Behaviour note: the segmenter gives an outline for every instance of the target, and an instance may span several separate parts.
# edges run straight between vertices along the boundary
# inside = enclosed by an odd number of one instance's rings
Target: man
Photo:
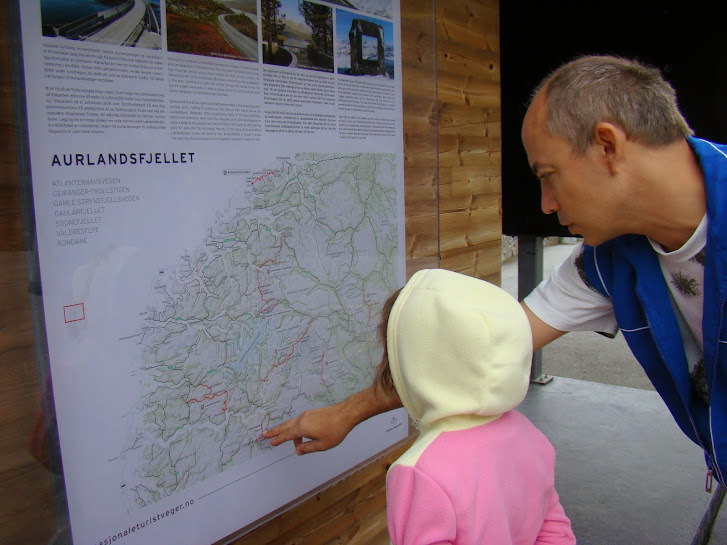
[[[634,61],[614,57],[586,56],[567,63],[548,76],[535,92],[523,122],[522,138],[532,170],[541,184],[543,212],[557,213],[560,223],[584,239],[571,256],[522,303],[531,326],[535,351],[570,330],[595,330],[614,334],[619,328],[684,433],[704,450],[709,475],[724,484],[727,471],[727,328],[724,310],[727,299],[727,224],[727,158],[727,147],[696,139],[678,109],[674,91],[657,70]],[[357,423],[401,404],[371,387],[332,407],[309,411],[266,432],[273,446],[293,439],[298,454],[328,449],[338,444]]]

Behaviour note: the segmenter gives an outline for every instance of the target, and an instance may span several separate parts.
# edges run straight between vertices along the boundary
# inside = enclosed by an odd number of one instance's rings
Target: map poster
[[[305,410],[335,403],[368,386],[382,353],[376,334],[382,302],[404,282],[403,158],[400,11],[397,0],[23,0],[19,6],[33,211],[44,320],[38,325],[46,340],[72,543],[90,545],[168,543],[197,545],[221,540],[310,492],[407,437],[407,414],[401,409],[367,421],[330,452],[297,457],[291,444],[272,448],[261,432]]]

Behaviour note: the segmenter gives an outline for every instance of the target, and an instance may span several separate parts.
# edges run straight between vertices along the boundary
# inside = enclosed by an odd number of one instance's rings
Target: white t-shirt
[[[533,313],[550,326],[562,331],[597,331],[615,335],[618,330],[611,299],[603,296],[588,284],[583,267],[583,243],[576,246],[569,258],[555,268],[550,277],[541,282],[524,301]],[[657,242],[649,241],[656,252],[665,279],[670,291],[671,300],[681,331],[694,388],[701,395],[706,395],[706,377],[704,373],[702,325],[704,261],[707,232],[707,219],[706,215],[688,241],[680,249],[667,253]]]

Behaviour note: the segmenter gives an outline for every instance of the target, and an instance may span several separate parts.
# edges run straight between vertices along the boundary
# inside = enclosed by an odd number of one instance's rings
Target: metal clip
[[[710,468],[707,472],[706,476],[705,487],[705,492],[710,493],[712,492],[713,486],[713,474],[711,469]]]

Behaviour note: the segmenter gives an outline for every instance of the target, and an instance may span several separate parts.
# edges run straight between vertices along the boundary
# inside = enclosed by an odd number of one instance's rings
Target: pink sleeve
[[[456,535],[456,521],[453,507],[449,498],[442,488],[428,476],[415,467],[396,465],[387,474],[387,519],[390,538],[393,545],[450,545]]]
[[[567,516],[559,500],[558,493],[554,490],[553,491],[545,517],[544,521],[539,532],[535,545],[572,545],[576,544],[576,539],[573,533],[570,520]]]

